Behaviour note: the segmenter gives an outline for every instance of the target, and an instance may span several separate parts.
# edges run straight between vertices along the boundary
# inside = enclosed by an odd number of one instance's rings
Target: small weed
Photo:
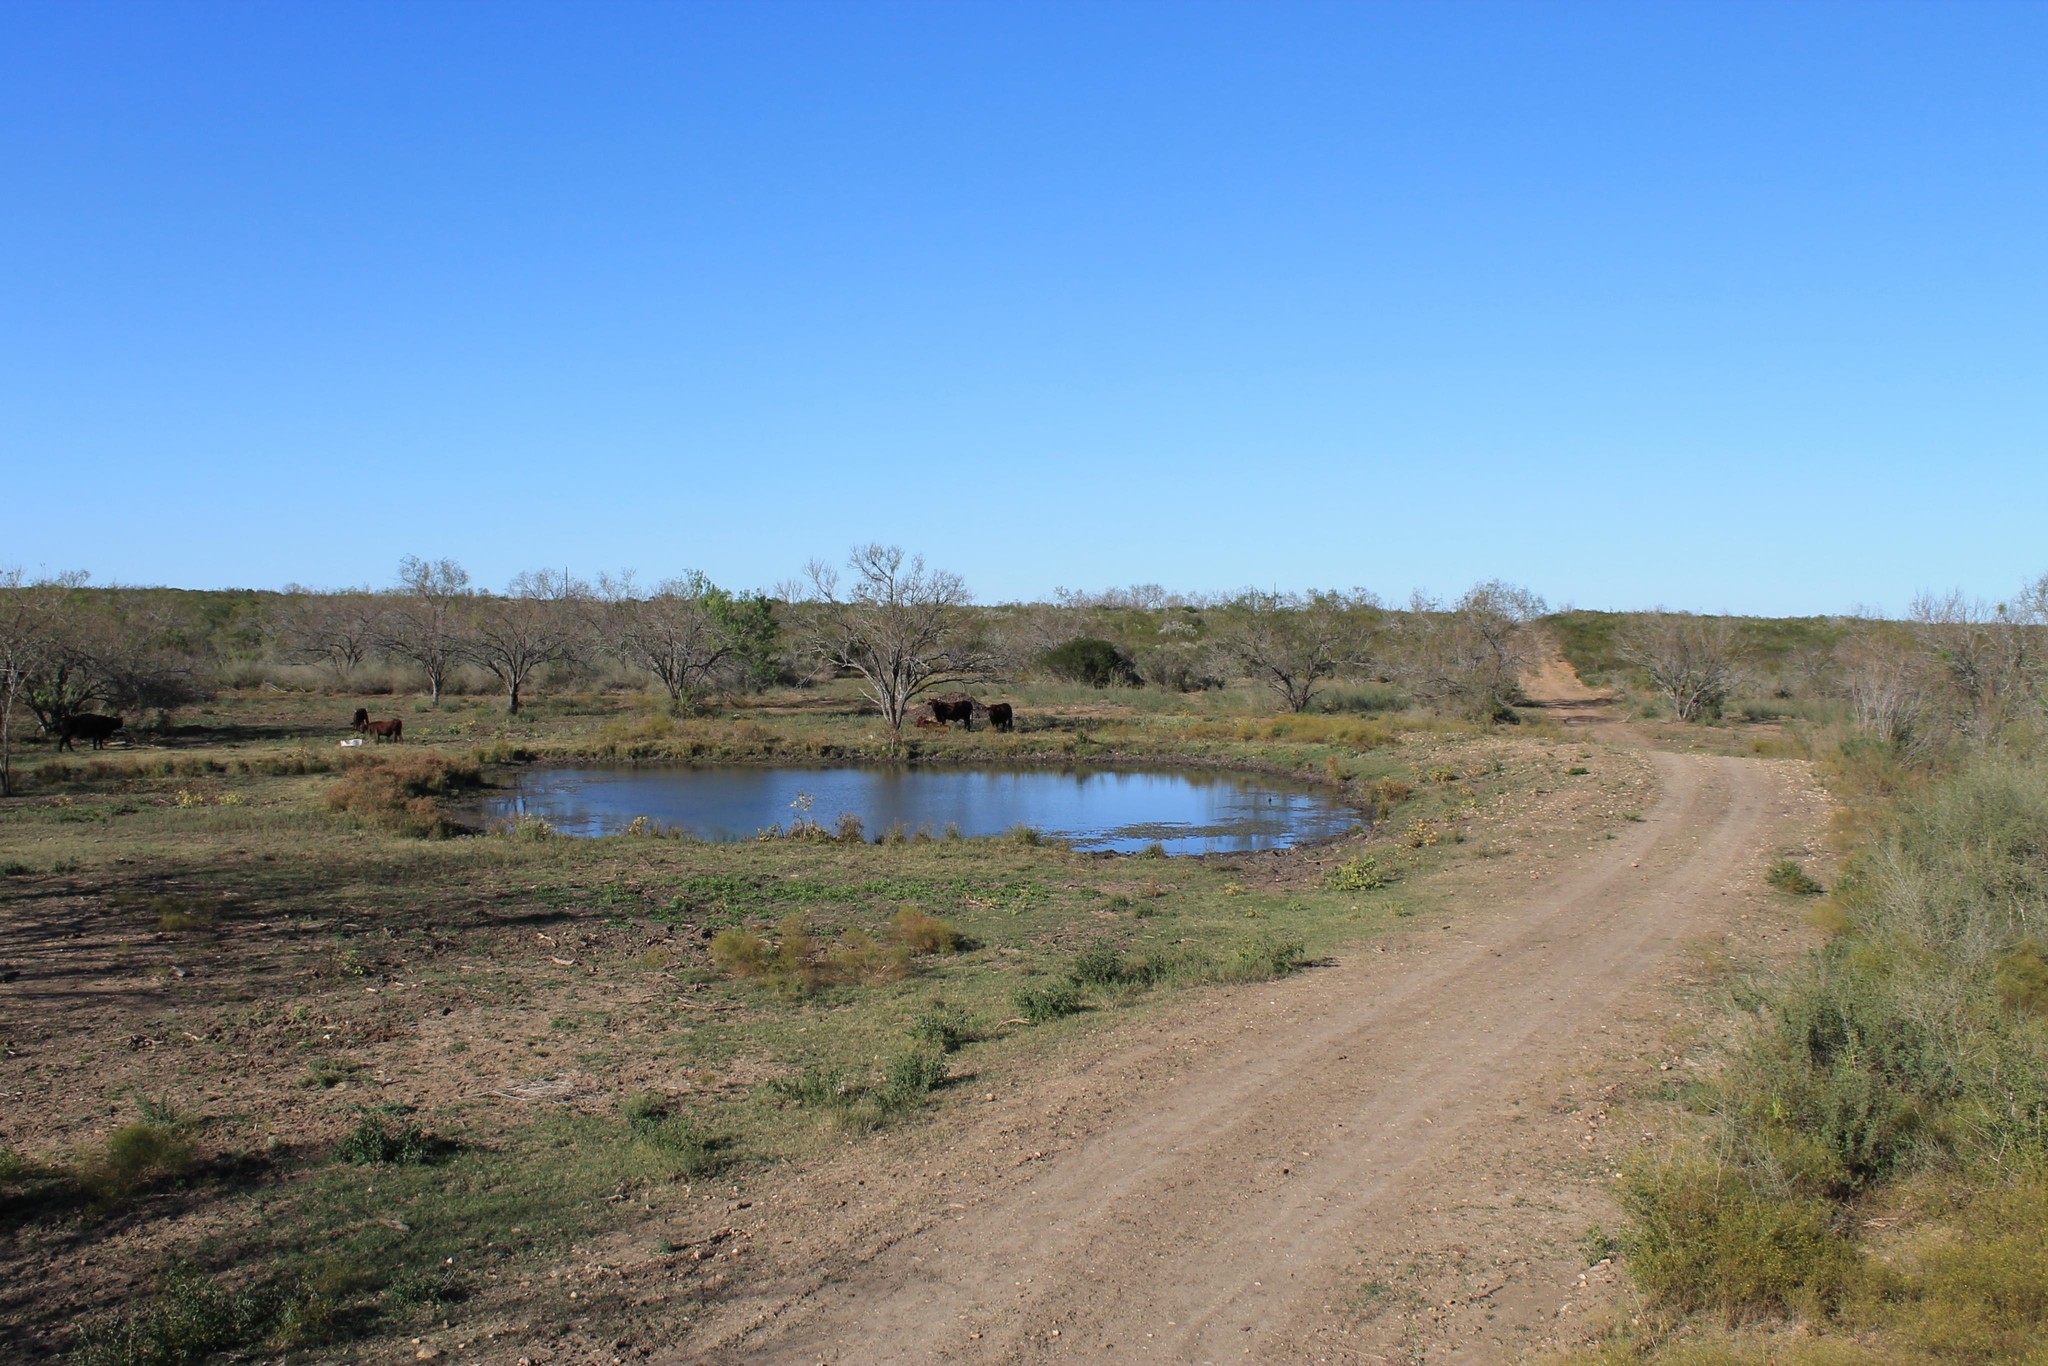
[[[1148,859],[1163,859],[1169,856],[1162,842],[1155,841],[1148,844],[1138,853],[1138,857]]]
[[[828,1108],[842,1103],[848,1095],[843,1068],[812,1064],[794,1075],[770,1080],[765,1087],[770,1096],[782,1102],[809,1109]]]
[[[1773,887],[1786,894],[1803,897],[1821,895],[1826,891],[1825,887],[1809,875],[1793,860],[1780,858],[1771,864],[1766,874],[1766,881]]]

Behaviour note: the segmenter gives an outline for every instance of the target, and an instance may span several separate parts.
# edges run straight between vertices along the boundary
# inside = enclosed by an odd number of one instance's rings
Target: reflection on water
[[[1023,824],[1082,848],[1135,852],[1156,841],[1172,854],[1262,850],[1328,838],[1352,826],[1358,815],[1325,794],[1263,778],[1181,772],[872,768],[698,768],[643,766],[533,769],[513,776],[509,790],[485,802],[485,817],[496,823],[522,814],[541,818],[563,833],[588,836],[618,833],[638,817],[715,842],[743,839],[804,818],[833,830],[843,813],[856,816],[870,839],[892,828],[943,835],[951,825],[963,836],[992,835]]]

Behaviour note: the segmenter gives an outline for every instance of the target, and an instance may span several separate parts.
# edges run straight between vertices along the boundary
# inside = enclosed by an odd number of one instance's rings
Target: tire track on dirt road
[[[1461,910],[1461,939],[1425,940],[1399,959],[1370,954],[1256,992],[1272,1003],[1160,1086],[1130,1097],[1103,1128],[960,1212],[897,1241],[762,1317],[712,1358],[720,1362],[1373,1361],[1388,1359],[1369,1341],[1348,1339],[1331,1309],[1376,1266],[1396,1264],[1410,1248],[1417,1218],[1490,1187],[1517,1134],[1486,1121],[1575,1062],[1586,1023],[1651,985],[1687,941],[1728,921],[1734,904],[1755,886],[1783,793],[1782,769],[1755,761],[1652,753],[1662,792],[1652,810],[1572,872],[1489,907]],[[1506,1350],[1474,1347],[1457,1360],[1498,1359]],[[1494,1341],[1514,1340],[1518,1325],[1502,1323]]]

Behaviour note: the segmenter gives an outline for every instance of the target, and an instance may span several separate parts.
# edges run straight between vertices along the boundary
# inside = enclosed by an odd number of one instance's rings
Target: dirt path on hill
[[[1456,914],[1282,983],[1216,994],[1202,1009],[1112,1034],[1106,1057],[1050,1060],[1046,1077],[963,1113],[910,1154],[797,1183],[744,1233],[754,1272],[740,1298],[703,1307],[670,1359],[697,1362],[1496,1362],[1582,1338],[1622,1296],[1618,1273],[1583,1248],[1589,1225],[1615,1227],[1612,1170],[1633,1140],[1604,1128],[1616,1079],[1633,1085],[1667,1067],[1675,985],[1697,968],[1701,946],[1783,931],[1760,876],[1772,850],[1810,830],[1821,806],[1799,764],[1617,750],[1614,759],[1654,770],[1655,803],[1559,852],[1487,864],[1462,890]],[[1602,701],[1572,679],[1544,699],[1597,716]]]

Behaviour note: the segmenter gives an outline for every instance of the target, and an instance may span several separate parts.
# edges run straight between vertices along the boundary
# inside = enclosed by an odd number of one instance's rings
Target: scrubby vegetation
[[[1826,918],[1838,931],[1806,967],[1751,996],[1756,1023],[1723,1075],[1689,1104],[1696,1119],[1676,1149],[1635,1165],[1626,1180],[1628,1266],[1654,1314],[1607,1355],[1694,1361],[1688,1322],[1730,1325],[1798,1321],[1801,1337],[1853,1344],[1859,1360],[2030,1360],[2048,1317],[2048,1247],[2041,1219],[2048,1196],[2048,972],[2040,941],[2048,915],[2048,761],[2030,731],[2005,729],[1998,746],[1953,749],[1937,763],[1910,764],[1899,747],[1885,763],[1852,742],[1834,769],[1851,809],[1852,846]],[[1776,1336],[1752,1332],[1729,1339],[1723,1360],[1780,1360]],[[1824,890],[1792,861],[1771,868],[1772,884],[1802,897]]]

